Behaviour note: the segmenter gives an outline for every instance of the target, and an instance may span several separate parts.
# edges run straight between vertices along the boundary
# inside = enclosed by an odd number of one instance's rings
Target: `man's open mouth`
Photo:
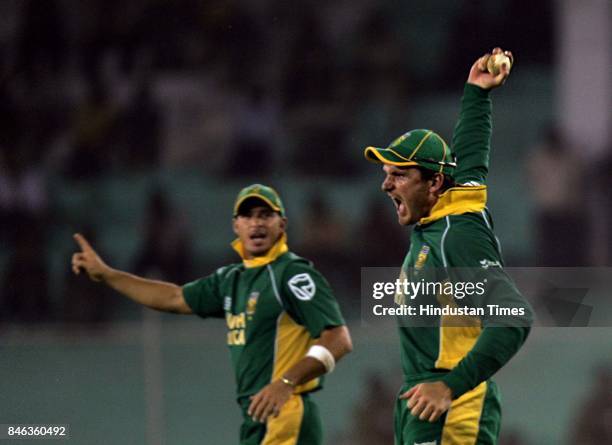
[[[389,196],[394,204],[397,214],[401,214],[405,213],[406,207],[403,201],[399,198],[393,195],[389,195]]]

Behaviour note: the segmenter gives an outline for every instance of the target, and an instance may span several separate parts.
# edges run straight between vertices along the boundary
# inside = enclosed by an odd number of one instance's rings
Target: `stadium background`
[[[408,128],[428,126],[450,140],[464,80],[473,59],[496,44],[513,51],[518,61],[506,86],[494,93],[494,130],[489,202],[509,266],[606,266],[610,264],[610,193],[612,86],[612,6],[606,0],[510,1],[304,1],[297,4],[275,0],[221,1],[133,1],[7,0],[0,3],[0,238],[0,423],[70,423],[73,443],[235,444],[239,420],[221,322],[150,313],[68,271],[74,231],[84,231],[112,266],[184,283],[234,259],[229,248],[231,205],[238,189],[254,181],[273,184],[282,194],[290,217],[289,239],[292,249],[314,260],[334,286],[353,330],[355,350],[328,380],[326,390],[318,394],[329,444],[391,444],[392,400],[400,381],[397,339],[392,322],[370,327],[360,324],[359,267],[399,264],[407,247],[408,233],[396,226],[393,208],[378,190],[382,172],[362,160],[362,147],[385,144]],[[503,445],[611,442],[610,328],[542,328],[534,330],[524,349],[497,376],[504,399]]]

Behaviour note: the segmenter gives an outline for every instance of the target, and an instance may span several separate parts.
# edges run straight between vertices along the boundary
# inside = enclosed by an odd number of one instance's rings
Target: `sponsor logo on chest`
[[[235,315],[230,312],[226,312],[226,323],[228,328],[227,339],[227,344],[234,346],[244,345],[245,343],[246,316],[245,312],[240,313]]]
[[[255,314],[260,295],[260,291],[252,291],[248,297],[246,303],[245,311],[238,314],[233,314],[231,311],[232,301],[231,297],[226,296],[224,302],[224,309],[226,313],[226,324],[228,329],[227,338],[227,345],[240,346],[246,344],[246,332],[247,322],[251,320]]]

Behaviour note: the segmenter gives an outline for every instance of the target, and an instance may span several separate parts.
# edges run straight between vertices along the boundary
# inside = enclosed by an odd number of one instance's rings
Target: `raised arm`
[[[489,162],[490,142],[492,130],[491,111],[492,107],[489,91],[500,86],[506,81],[511,69],[505,63],[501,66],[499,74],[495,75],[488,72],[486,65],[491,54],[487,53],[474,62],[470,70],[461,103],[460,116],[454,130],[452,144],[453,151],[457,159],[457,167],[455,171],[454,178],[458,185],[485,185],[488,172]],[[492,51],[493,55],[504,53],[513,61],[512,53],[508,51],[503,52],[500,48],[496,48]]]
[[[184,297],[182,287],[172,283],[147,279],[122,271],[114,269],[106,264],[89,243],[81,234],[77,233],[73,236],[82,251],[72,254],[72,270],[77,276],[82,269],[87,273],[90,279],[97,282],[102,282],[134,301],[140,304],[160,311],[183,314],[189,314],[193,313],[191,309],[187,304]]]

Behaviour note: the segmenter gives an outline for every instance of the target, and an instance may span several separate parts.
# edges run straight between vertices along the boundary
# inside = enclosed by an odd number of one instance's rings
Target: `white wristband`
[[[319,345],[314,345],[310,347],[310,348],[306,356],[311,357],[321,362],[324,366],[326,370],[326,373],[330,373],[334,370],[335,364],[335,358],[329,350],[323,346]]]

